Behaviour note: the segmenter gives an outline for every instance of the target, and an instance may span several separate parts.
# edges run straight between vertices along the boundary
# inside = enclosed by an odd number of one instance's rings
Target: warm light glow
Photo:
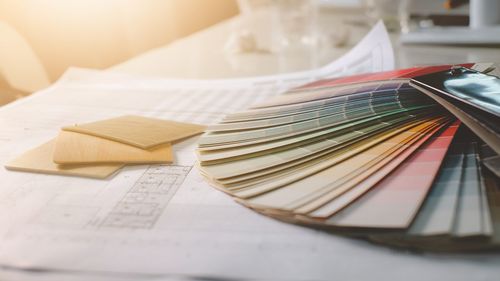
[[[21,0],[0,0],[0,20],[14,28],[29,44],[40,59],[52,81],[56,79],[70,66],[74,66],[94,68],[106,68],[152,48],[162,46],[180,37],[205,27],[237,13],[235,0],[213,0],[209,1],[191,0]]]

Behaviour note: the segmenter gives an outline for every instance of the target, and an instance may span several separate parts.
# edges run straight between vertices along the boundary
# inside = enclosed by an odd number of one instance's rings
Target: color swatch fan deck
[[[442,251],[460,251],[497,248],[500,244],[500,78],[481,72],[479,65],[465,64],[457,66],[446,65],[405,69],[318,81],[296,88],[247,110],[228,115],[218,124],[210,126],[200,140],[197,152],[201,171],[213,186],[231,195],[240,203],[270,217],[395,246]]]

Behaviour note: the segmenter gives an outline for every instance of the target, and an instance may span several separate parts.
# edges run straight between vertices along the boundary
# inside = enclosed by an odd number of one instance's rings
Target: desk
[[[329,50],[315,61],[298,59],[293,63],[285,63],[275,56],[268,54],[257,54],[245,55],[239,58],[249,64],[236,66],[226,59],[222,47],[231,29],[231,24],[239,19],[235,18],[162,48],[152,51],[111,68],[110,71],[115,71],[134,74],[164,77],[195,78],[215,78],[270,74],[277,72],[285,72],[316,67],[327,62],[345,52],[349,47]],[[387,275],[387,279],[401,279],[401,269],[393,268],[393,263],[387,261],[378,263],[380,256],[390,254],[392,250],[382,247],[378,247],[371,253],[364,250],[371,245],[360,244],[352,255],[359,254],[366,262],[365,266],[360,269],[352,268],[355,264],[343,262],[342,258],[346,255],[345,247],[348,243],[352,245],[358,242],[336,237],[340,241],[331,247],[336,250],[334,263],[317,262],[327,267],[336,267],[339,271],[339,279],[348,271],[355,273],[351,278],[359,277],[370,272]],[[470,264],[455,263],[453,259],[448,256],[430,256],[426,258],[422,258],[402,252],[397,256],[393,257],[392,262],[407,261],[406,274],[411,277],[421,276],[427,272],[419,272],[421,266],[428,268],[436,263],[448,264],[447,272],[465,276],[479,265],[490,262],[489,270],[477,278],[492,276],[497,267],[497,260],[492,260],[470,257]],[[437,48],[404,47],[397,49],[399,66],[405,66],[415,62],[424,63],[432,63],[432,58],[442,60],[455,61],[463,61],[469,53],[490,56],[488,60],[495,59],[495,49],[461,49],[449,56],[440,56],[447,49],[443,47]],[[60,280],[123,280],[117,276],[97,276],[97,274],[77,276],[71,276],[72,271],[66,271],[56,277]],[[175,280],[176,275],[171,279],[166,276],[157,276],[152,275],[147,279]],[[352,27],[360,32],[352,36],[355,42],[355,35],[361,37],[365,27]],[[31,275],[40,274],[40,272],[35,271],[23,273]],[[45,280],[53,280],[50,275],[45,275]],[[9,279],[25,280],[24,276]],[[126,280],[130,280],[135,277],[122,276]],[[85,106],[84,101],[78,101],[79,105]],[[297,241],[297,248],[301,247],[301,241]],[[228,259],[227,267],[233,265]],[[418,263],[409,263],[418,258]],[[147,257],[136,253],[139,258]],[[245,208],[237,208],[243,212]],[[273,221],[269,220],[270,228]],[[309,231],[304,228],[299,231]],[[320,246],[322,240],[317,240]],[[420,53],[420,57],[413,56]],[[440,276],[434,276],[437,280]]]
[[[339,57],[350,49],[369,29],[369,25],[347,25],[350,31],[350,41],[347,46],[340,48],[331,48],[325,49],[315,56],[309,54],[285,57],[268,53],[255,53],[231,55],[223,50],[227,39],[238,22],[241,19],[237,16],[168,45],[150,51],[110,68],[109,70],[125,73],[160,77],[210,79],[215,78],[227,78],[264,75],[289,72],[317,68]],[[398,42],[399,34],[391,34],[396,60],[396,67],[401,68],[420,65],[472,62],[500,62],[500,52],[499,48],[441,46],[421,45],[402,45]],[[331,12],[322,14],[323,17],[331,17],[332,24],[339,21],[340,15]]]

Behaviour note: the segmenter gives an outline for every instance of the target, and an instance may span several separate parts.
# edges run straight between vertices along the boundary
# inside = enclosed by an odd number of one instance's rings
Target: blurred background
[[[0,0],[0,105],[20,95],[37,90],[58,79],[69,66],[74,66],[103,69],[148,50],[168,43],[233,16],[239,12],[235,0],[61,0]]]
[[[222,78],[253,75],[263,75],[318,67],[342,55],[361,38],[377,20],[382,19],[392,34],[395,48],[400,51],[399,65],[411,65],[413,56],[421,58],[431,49],[413,48],[399,48],[400,38],[410,41],[442,40],[446,34],[452,41],[458,39],[467,44],[475,40],[500,41],[500,36],[490,36],[476,28],[474,33],[469,28],[469,1],[465,0],[0,0],[0,105],[4,104],[46,87],[55,81],[71,66],[99,69],[105,69],[119,64],[155,48],[166,46],[180,39],[219,23],[223,26],[209,36],[202,36],[171,51],[165,60],[175,65],[161,70],[167,75],[178,74],[184,78]],[[488,17],[480,15],[477,19],[492,19],[482,24],[500,26],[500,0],[470,0],[476,3],[488,2],[497,5],[497,9],[482,9]],[[457,60],[463,61],[464,53],[474,60],[488,59],[498,53],[498,48],[488,50],[480,49],[472,56],[464,49],[455,49]],[[447,48],[433,49],[432,61],[450,54]],[[187,77],[200,65],[211,71],[200,72],[202,77]],[[500,34],[500,29],[487,28],[490,32]],[[468,35],[483,35],[482,38],[468,38]],[[185,50],[186,46],[194,46],[197,50]],[[147,70],[137,67],[139,72],[148,74]],[[162,62],[155,62],[156,67],[161,67]],[[425,31],[437,31],[441,33],[432,34]]]

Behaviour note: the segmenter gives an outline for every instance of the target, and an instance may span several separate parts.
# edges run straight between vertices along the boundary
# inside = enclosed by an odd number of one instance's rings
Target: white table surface
[[[371,27],[367,24],[363,25],[346,24],[350,35],[348,44],[340,48],[319,48],[313,55],[309,52],[289,55],[282,55],[275,53],[256,53],[231,54],[223,49],[230,35],[235,29],[241,19],[237,16],[160,48],[154,49],[110,68],[108,70],[125,73],[160,77],[179,78],[197,78],[202,79],[225,78],[266,75],[312,69],[322,66],[339,57],[357,43]],[[500,48],[420,45],[403,45],[399,43],[399,34],[391,34],[396,60],[396,67],[403,68],[418,65],[473,62],[500,62]],[[322,17],[331,17],[330,21],[332,26],[339,22],[339,14],[327,14]]]

